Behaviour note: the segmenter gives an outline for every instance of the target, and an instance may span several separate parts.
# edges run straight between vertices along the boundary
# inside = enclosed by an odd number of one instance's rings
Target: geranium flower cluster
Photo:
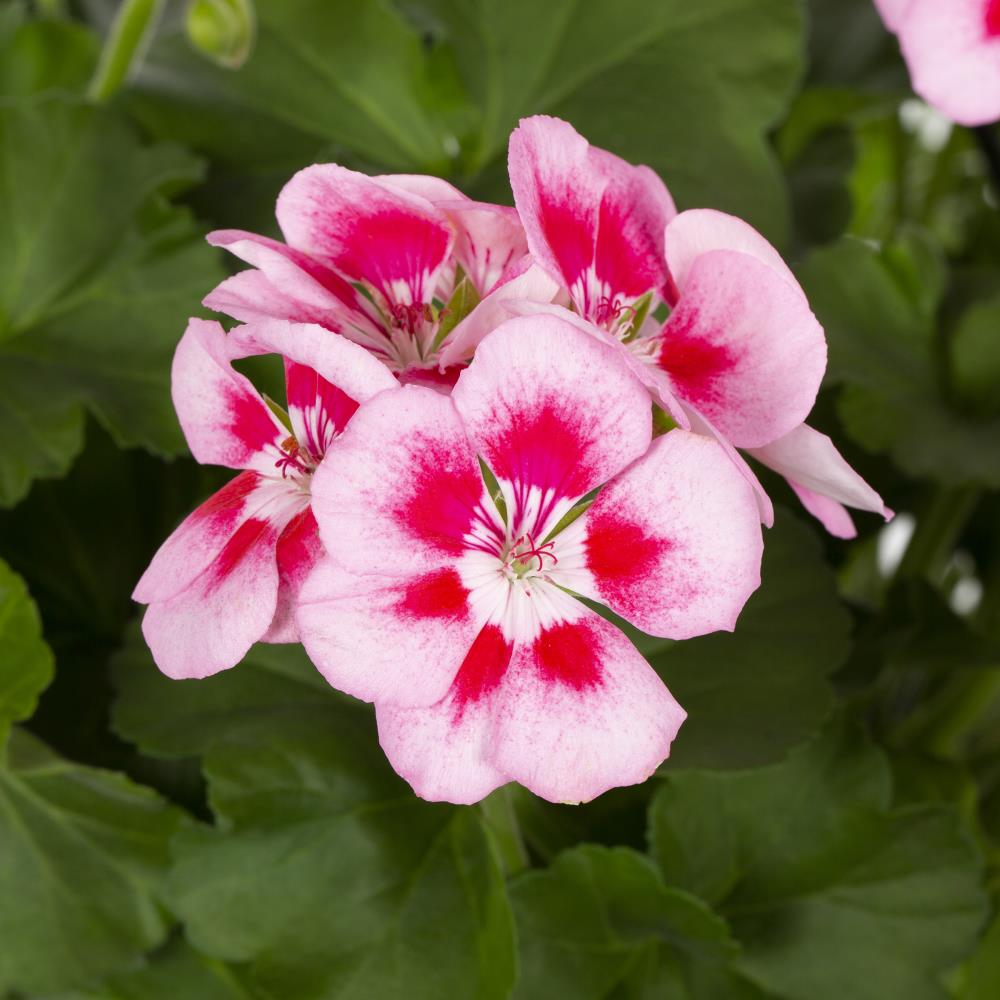
[[[334,165],[313,165],[290,179],[277,202],[284,242],[230,230],[208,237],[251,265],[210,292],[206,304],[240,322],[228,332],[218,323],[192,320],[176,351],[172,376],[175,408],[195,459],[239,470],[234,479],[187,518],[157,553],[133,595],[148,606],[142,626],[159,668],[173,678],[201,678],[236,665],[255,641],[300,642],[332,686],[375,704],[380,743],[395,769],[425,798],[468,803],[513,780],[552,801],[586,801],[613,786],[644,781],[666,757],[686,713],[606,611],[651,634],[678,640],[731,628],[760,579],[762,531],[773,509],[741,450],[785,476],[806,507],[837,536],[854,534],[845,505],[889,515],[881,500],[843,460],[829,439],[805,425],[826,365],[825,339],[802,291],[777,252],[745,222],[713,210],[678,211],[655,173],[593,147],[564,122],[541,116],[524,121],[511,137],[509,166],[516,209],[473,202],[441,179],[410,176],[369,177]],[[269,352],[285,359],[286,405],[263,398],[233,362]]]

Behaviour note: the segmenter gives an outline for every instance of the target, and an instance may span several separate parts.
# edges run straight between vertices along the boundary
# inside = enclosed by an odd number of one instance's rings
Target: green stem
[[[114,18],[88,91],[90,99],[99,103],[105,102],[115,94],[141,61],[151,39],[164,5],[164,0],[123,0]]]
[[[944,570],[968,518],[978,501],[980,493],[978,487],[964,486],[955,488],[941,489],[933,495],[928,505],[918,517],[915,530],[898,569],[897,576],[900,580],[934,577]]]
[[[967,677],[965,671],[954,677],[947,689],[943,707],[926,730],[922,741],[927,750],[935,756],[951,759],[960,755],[967,737],[990,709],[995,698],[1000,692],[1000,666],[993,668],[977,669]]]
[[[480,810],[498,851],[505,874],[510,877],[529,867],[529,860],[518,822],[510,788],[502,787],[492,793],[480,803]]]

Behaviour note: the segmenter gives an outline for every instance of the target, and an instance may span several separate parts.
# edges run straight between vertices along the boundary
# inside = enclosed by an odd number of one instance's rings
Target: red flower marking
[[[985,29],[987,38],[991,39],[1000,36],[1000,0],[990,0],[986,7],[985,16]]]
[[[459,723],[467,705],[477,701],[495,689],[503,678],[509,664],[513,646],[505,640],[499,627],[495,625],[485,625],[476,638],[454,679],[451,690],[455,712],[454,722]]]
[[[562,622],[547,629],[534,641],[533,652],[543,680],[550,683],[561,683],[576,690],[580,690],[601,684],[601,672],[598,656],[600,649],[600,639],[591,626],[584,622]]]
[[[227,405],[230,417],[229,430],[245,447],[250,454],[261,451],[276,440],[278,431],[266,407],[254,396],[244,391],[237,385],[230,383],[226,385]]]
[[[602,595],[611,604],[620,607],[629,604],[636,588],[643,585],[657,562],[672,546],[669,540],[649,536],[640,525],[624,518],[612,511],[597,514],[590,519],[585,546],[588,567],[595,576]]]
[[[695,403],[716,400],[719,394],[716,384],[718,377],[733,367],[738,359],[725,347],[700,338],[688,338],[684,328],[670,330],[669,336],[664,338],[659,360],[660,367],[668,372],[688,400]]]
[[[269,521],[257,518],[248,518],[234,533],[210,567],[210,579],[205,592],[210,592],[230,575],[258,544],[267,541],[272,544],[274,531]]]
[[[468,609],[467,600],[468,592],[462,584],[461,579],[456,571],[449,567],[423,576],[411,582],[397,606],[399,610],[410,616],[417,618],[443,618],[464,617]]]

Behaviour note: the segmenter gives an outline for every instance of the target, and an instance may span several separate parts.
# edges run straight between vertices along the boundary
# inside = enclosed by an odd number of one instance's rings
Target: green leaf
[[[181,940],[175,939],[144,961],[140,968],[114,976],[101,985],[83,990],[48,996],[44,1000],[257,1000],[263,996],[250,987],[240,970],[200,954]]]
[[[834,576],[824,562],[815,532],[779,509],[776,526],[766,533],[761,588],[751,597],[739,619],[734,633],[719,633],[677,643],[643,637],[638,644],[688,714],[671,752],[670,766],[744,767],[772,761],[813,733],[831,709],[834,701],[827,677],[845,661],[851,620],[837,598]]]
[[[956,392],[962,400],[984,416],[996,416],[1000,411],[1000,304],[1000,298],[995,297],[988,301],[973,305],[962,315],[951,340],[952,370]]]
[[[810,255],[798,273],[829,340],[830,380],[844,384],[837,406],[845,428],[858,443],[870,451],[888,454],[906,474],[952,484],[972,482],[994,487],[1000,486],[1000,418],[983,419],[961,411],[947,403],[944,384],[946,360],[938,350],[935,334],[935,317],[943,282],[940,265],[921,242],[898,242],[879,251],[859,241],[846,240]]]
[[[33,713],[39,693],[51,682],[53,674],[53,660],[51,652],[42,637],[41,624],[37,609],[30,597],[22,579],[0,559],[0,758],[10,723],[28,718]]]
[[[888,810],[892,791],[884,758],[840,723],[834,723],[818,738],[778,764],[754,771],[727,773],[693,772],[670,775],[651,807],[651,843],[667,881],[701,895],[727,918],[744,951],[736,966],[763,988],[790,1000],[824,1000],[830,998],[938,1000],[944,996],[936,978],[964,956],[984,915],[980,860],[951,809],[934,806]]]
[[[519,933],[521,969],[514,1000],[572,997],[576,1000],[650,997],[690,998],[725,997],[729,1000],[750,1000],[763,995],[729,968],[737,950],[723,921],[696,897],[684,891],[666,886],[650,859],[634,850],[583,845],[560,855],[549,869],[529,873],[513,882],[512,897]]]
[[[96,64],[99,46],[95,35],[80,25],[64,21],[41,20],[24,23],[5,36],[0,25],[0,96],[23,96],[56,90],[82,92]]]
[[[250,962],[264,991],[283,1000],[331,996],[339,998],[506,997],[513,979],[513,931],[501,871],[477,810],[424,803],[391,771],[378,745],[371,710],[329,689],[296,646],[258,646],[232,671],[193,684],[162,679],[147,655],[134,648],[118,661],[116,672],[122,695],[114,717],[118,731],[153,752],[169,755],[205,751],[204,767],[217,826],[185,832],[175,843],[176,862],[169,881],[171,904],[185,922],[189,940],[197,949],[226,961]]]
[[[1000,917],[995,917],[980,941],[978,948],[963,971],[961,985],[956,994],[957,1000],[994,1000],[1000,993]]]
[[[804,28],[800,6],[790,0],[627,0],[613,4],[581,4],[573,0],[559,0],[541,5],[525,0],[497,4],[486,0],[431,0],[406,4],[438,18],[478,112],[472,121],[476,133],[467,141],[470,169],[480,169],[506,160],[507,137],[520,116],[542,112],[567,119],[591,141],[633,161],[647,163],[662,175],[682,208],[708,205],[740,214],[780,241],[787,223],[786,199],[780,173],[762,135],[785,110],[800,72]],[[490,193],[506,190],[505,183],[497,183]],[[711,53],[711,73],[705,71],[707,53]]]
[[[140,446],[169,455],[184,448],[169,399],[169,363],[186,318],[220,274],[211,250],[203,245],[188,216],[164,202],[164,193],[197,178],[197,163],[173,147],[143,148],[129,128],[112,115],[66,99],[13,101],[0,106],[0,145],[6,182],[0,189],[0,219],[5,235],[0,251],[0,435],[14,446],[0,457],[0,504],[9,505],[21,498],[33,478],[64,474],[80,448],[84,405],[108,428],[120,446]]]
[[[45,992],[74,987],[123,968],[166,937],[167,920],[155,898],[168,860],[168,841],[182,823],[182,813],[166,804],[154,793],[120,775],[63,761],[25,731],[14,730],[8,748],[9,762],[0,772],[0,936],[0,991]]]

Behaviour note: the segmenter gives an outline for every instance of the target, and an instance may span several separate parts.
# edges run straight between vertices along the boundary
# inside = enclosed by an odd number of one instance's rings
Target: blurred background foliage
[[[3,0],[0,24],[0,997],[57,1000],[281,1000],[544,997],[775,1000],[994,1000],[1000,985],[1000,132],[955,128],[912,97],[896,45],[867,0],[212,0],[116,4],[107,0]],[[660,171],[681,207],[711,206],[744,216],[780,247],[795,268],[829,337],[830,368],[814,419],[900,514],[888,528],[862,515],[856,541],[834,541],[783,507],[767,540],[763,582],[735,631],[678,644],[634,636],[690,715],[671,758],[655,779],[581,807],[553,806],[510,788],[475,809],[422,803],[391,773],[378,748],[370,710],[326,688],[297,648],[258,646],[236,670],[199,683],[171,683],[157,673],[138,635],[130,590],[159,542],[219,478],[188,459],[169,401],[169,359],[186,320],[225,269],[201,235],[223,225],[274,233],[273,198],[292,171],[322,159],[373,172],[439,172],[476,197],[507,202],[506,137],[520,115],[543,112],[565,117],[593,142]],[[775,476],[766,479],[777,501],[792,500]]]

